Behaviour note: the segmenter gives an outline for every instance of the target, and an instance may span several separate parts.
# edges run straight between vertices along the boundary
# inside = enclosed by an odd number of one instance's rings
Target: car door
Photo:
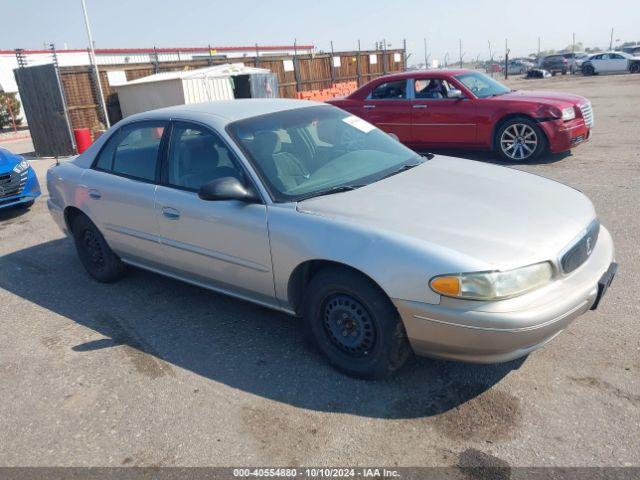
[[[407,96],[407,79],[402,79],[383,83],[376,85],[369,95],[364,101],[361,117],[386,132],[396,135],[401,142],[408,143],[411,138],[411,106]]]
[[[161,174],[161,183],[156,190],[155,213],[158,222],[163,255],[169,272],[184,279],[230,293],[270,303],[274,302],[274,291],[267,224],[267,207],[261,203],[247,203],[235,200],[223,201],[207,201],[200,199],[197,193],[201,185],[217,178],[234,176],[249,185],[250,179],[232,151],[217,133],[205,126],[184,121],[172,122],[170,138]]]
[[[628,70],[628,62],[627,58],[619,54],[613,53],[609,55],[610,69],[609,71],[618,73],[627,72]]]
[[[476,143],[476,107],[474,101],[469,98],[449,98],[449,93],[458,87],[439,77],[422,77],[411,80],[409,87],[411,96],[412,126],[411,143],[420,146],[455,146],[472,144]]]
[[[167,122],[161,121],[146,121],[125,125],[115,132],[105,144],[97,156],[92,168],[85,171],[82,177],[82,188],[78,192],[83,198],[76,199],[81,207],[98,227],[113,250],[127,260],[143,263],[155,263],[159,260],[158,227],[154,212],[156,182],[159,171],[159,158]]]

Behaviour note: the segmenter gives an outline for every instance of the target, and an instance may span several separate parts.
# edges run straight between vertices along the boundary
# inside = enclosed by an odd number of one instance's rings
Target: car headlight
[[[576,116],[574,107],[567,107],[562,109],[562,120],[565,121],[571,120],[575,118]]]
[[[441,275],[432,278],[429,283],[432,290],[439,294],[450,297],[474,300],[496,300],[514,297],[527,293],[548,283],[553,278],[553,269],[548,261],[508,271],[477,272]]]
[[[29,164],[26,160],[22,160],[21,162],[14,166],[13,170],[14,172],[19,174],[25,171],[29,168]]]

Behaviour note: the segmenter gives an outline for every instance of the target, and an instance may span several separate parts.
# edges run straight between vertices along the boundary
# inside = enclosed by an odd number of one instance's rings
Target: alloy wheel
[[[525,160],[534,154],[538,146],[538,136],[536,132],[530,125],[518,123],[509,126],[504,130],[500,138],[500,146],[504,154],[508,157],[514,160]]]
[[[377,336],[373,320],[365,307],[357,300],[350,295],[342,294],[335,294],[330,296],[324,301],[322,311],[324,329],[332,344],[344,353],[353,357],[361,357],[367,355],[375,345]]]

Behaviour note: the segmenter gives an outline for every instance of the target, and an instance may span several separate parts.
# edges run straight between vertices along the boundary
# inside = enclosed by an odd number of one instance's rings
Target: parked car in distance
[[[557,54],[555,55],[551,55],[544,57],[541,63],[540,68],[549,71],[553,75],[560,73],[565,76],[569,70],[569,61],[561,54]]]
[[[592,104],[583,97],[561,93],[514,91],[480,72],[469,70],[428,70],[387,75],[373,80],[345,98],[334,99],[327,101],[364,119],[396,137],[403,143],[419,151],[434,148],[462,148],[494,150],[506,161],[533,161],[547,148],[554,153],[569,150],[589,139],[593,122]]]
[[[640,57],[630,55],[624,52],[607,52],[593,55],[583,62],[582,67],[582,73],[585,75],[591,75],[603,73],[640,73]]]
[[[519,60],[512,60],[508,62],[508,66],[507,70],[510,75],[522,74],[526,73],[529,69],[533,67],[533,64],[525,61]]]
[[[580,52],[570,52],[568,53],[563,53],[562,56],[567,59],[570,73],[574,73],[581,70],[582,63],[590,56],[588,54]]]
[[[16,155],[5,149],[0,146],[0,210],[5,208],[16,207],[28,208],[32,206],[41,192],[37,177],[31,166],[22,156]]]
[[[331,364],[347,374],[365,378],[385,377],[401,367],[410,353],[482,363],[499,362],[520,357],[546,344],[580,314],[597,307],[616,270],[612,238],[598,220],[592,203],[579,191],[542,177],[499,166],[440,156],[421,157],[364,120],[329,105],[297,100],[235,100],[168,108],[127,117],[96,141],[83,155],[48,170],[49,208],[56,223],[74,239],[81,262],[91,276],[102,283],[118,280],[130,264],[301,317],[312,339]]]

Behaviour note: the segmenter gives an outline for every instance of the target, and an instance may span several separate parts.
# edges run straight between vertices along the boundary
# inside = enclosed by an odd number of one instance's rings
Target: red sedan
[[[593,122],[592,104],[584,97],[561,93],[516,91],[481,73],[470,70],[424,70],[388,75],[375,79],[344,98],[334,99],[328,102],[366,120],[398,138],[403,143],[416,150],[428,148],[461,148],[495,150],[507,161],[532,161],[547,148],[554,153],[568,150],[588,140]]]

